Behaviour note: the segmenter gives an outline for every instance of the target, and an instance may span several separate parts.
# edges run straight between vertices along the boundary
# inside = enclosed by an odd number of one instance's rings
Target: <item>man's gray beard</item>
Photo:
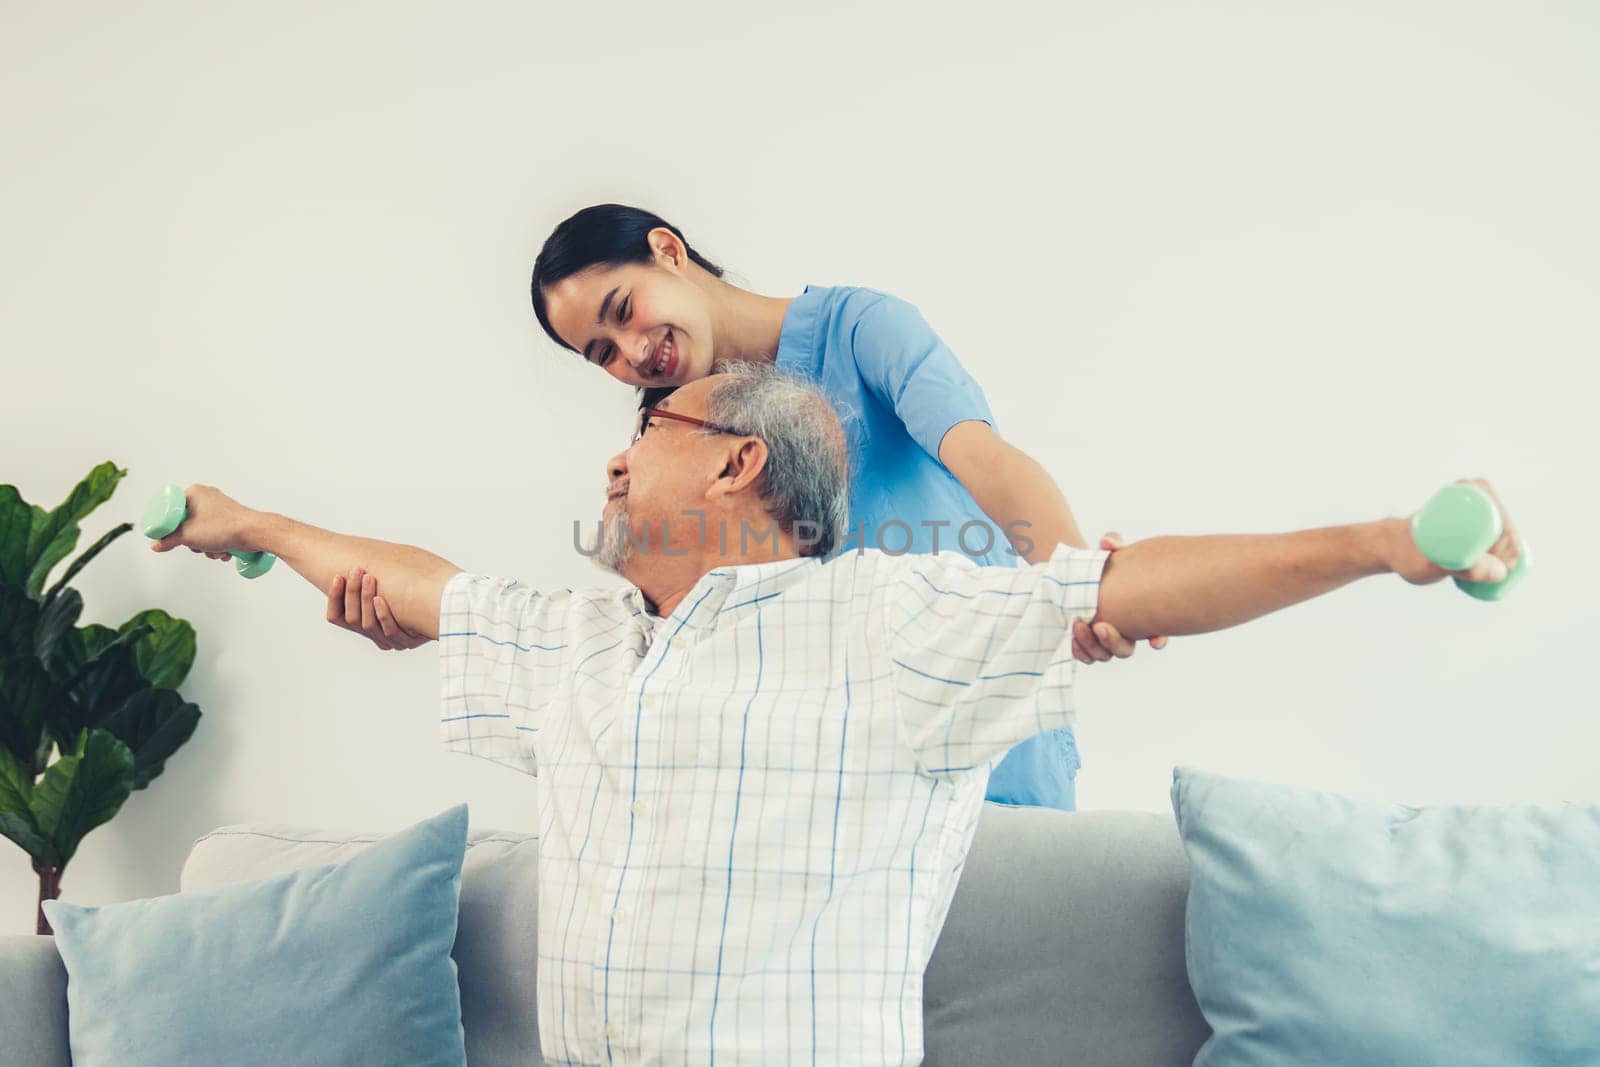
[[[601,523],[601,541],[593,558],[596,564],[606,570],[622,575],[624,566],[632,557],[634,550],[634,541],[630,535],[628,506],[624,501],[610,520]]]

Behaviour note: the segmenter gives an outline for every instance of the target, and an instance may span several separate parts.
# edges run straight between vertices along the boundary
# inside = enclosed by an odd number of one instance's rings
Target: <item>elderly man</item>
[[[330,618],[392,648],[439,639],[445,747],[508,764],[540,779],[539,1023],[545,1056],[560,1063],[917,1063],[922,1056],[921,984],[979,816],[988,768],[1020,739],[1073,721],[1072,625],[1103,618],[1127,636],[1198,633],[1231,626],[1379,572],[1423,584],[1445,576],[1415,549],[1404,519],[1278,535],[1157,538],[1108,553],[1058,548],[1048,562],[1020,569],[975,567],[964,556],[836,552],[846,513],[846,462],[839,422],[817,392],[766,369],[694,381],[645,413],[631,446],[610,460],[603,561],[631,582],[627,588],[539,593],[513,580],[476,576],[419,549],[343,536],[244,508],[211,488],[191,487],[188,522],[155,548],[271,550],[330,596]],[[1511,526],[1468,577],[1495,582],[1521,550]]]

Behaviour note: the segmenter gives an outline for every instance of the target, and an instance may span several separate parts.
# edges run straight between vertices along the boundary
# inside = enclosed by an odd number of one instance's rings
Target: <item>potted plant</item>
[[[38,933],[51,933],[42,910],[42,901],[60,896],[62,874],[85,835],[114,816],[133,790],[145,788],[161,772],[167,759],[194,733],[201,711],[177,693],[195,658],[195,634],[189,623],[158,609],[141,611],[115,629],[95,624],[77,626],[84,602],[69,582],[96,556],[133,526],[126,522],[115,527],[75,558],[56,582],[46,588],[52,570],[77,547],[82,519],[110,497],[127,472],[108,461],[94,468],[53,512],[25,502],[14,485],[0,485],[0,833],[26,850],[39,877]]]

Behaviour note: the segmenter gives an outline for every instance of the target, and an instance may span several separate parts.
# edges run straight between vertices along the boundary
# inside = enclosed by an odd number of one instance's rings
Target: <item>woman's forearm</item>
[[[1063,493],[1049,474],[1038,462],[1019,450],[1009,446],[997,456],[995,476],[990,483],[994,488],[984,494],[990,499],[977,501],[985,513],[1012,541],[1014,549],[1031,564],[1047,560],[1059,543],[1082,549],[1086,544]]]
[[[1356,579],[1392,570],[1397,537],[1409,537],[1404,519],[1272,535],[1228,535],[1154,538],[1122,547],[1109,558],[1102,576],[1097,617],[1111,624],[1125,637],[1135,640],[1156,634],[1195,634],[1228,628],[1327,592]]]
[[[1035,459],[1001,439],[986,423],[975,421],[954,426],[941,445],[941,460],[973,498],[983,512],[1012,544],[1015,551],[1031,563],[1046,561],[1059,543],[1082,549],[1086,544],[1063,493],[1048,472]]]

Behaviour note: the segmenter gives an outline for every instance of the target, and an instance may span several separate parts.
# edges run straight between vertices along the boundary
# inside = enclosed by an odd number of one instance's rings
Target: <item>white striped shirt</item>
[[[889,556],[875,552],[722,568],[706,574],[667,618],[652,616],[637,588],[539,594],[512,580],[460,574],[444,590],[440,624],[444,744],[536,775],[539,782],[539,1025],[546,1061],[561,1064],[918,1063],[922,1056],[922,979],[975,830],[990,766],[1020,739],[1073,722],[1071,621],[1094,615],[1105,554],[1063,548],[1033,568],[979,567],[957,554]]]

